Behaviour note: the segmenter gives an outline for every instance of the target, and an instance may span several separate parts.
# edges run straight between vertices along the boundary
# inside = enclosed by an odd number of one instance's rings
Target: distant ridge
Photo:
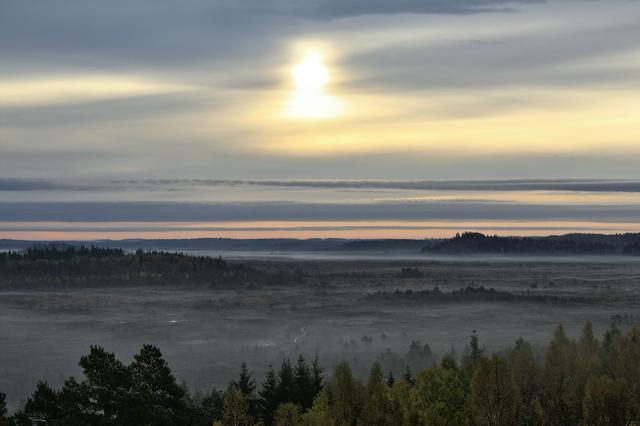
[[[370,252],[444,254],[449,255],[475,253],[500,254],[611,255],[640,255],[640,233],[630,233],[609,235],[601,234],[584,234],[576,233],[557,236],[535,237],[516,237],[492,236],[474,232],[466,232],[447,239],[341,239],[337,238],[323,239],[294,239],[290,238],[258,239],[204,238],[194,239],[136,239],[80,241],[64,241],[67,245],[88,246],[107,248],[182,251],[214,250],[229,251],[318,252],[328,251]],[[54,243],[56,241],[39,241],[0,239],[0,250],[17,250]]]
[[[428,247],[423,247],[423,252],[455,254],[466,253],[515,254],[577,254],[610,255],[614,254],[629,255],[640,255],[640,233],[633,233],[608,235],[598,234],[569,234],[558,236],[536,237],[516,237],[488,236],[480,233],[466,232],[449,239],[443,240]]]

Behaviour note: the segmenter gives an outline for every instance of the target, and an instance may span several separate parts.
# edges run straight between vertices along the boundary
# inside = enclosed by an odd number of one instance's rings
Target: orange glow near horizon
[[[471,231],[508,236],[535,236],[554,235],[578,232],[595,232],[607,234],[629,232],[640,232],[640,223],[615,223],[568,221],[432,221],[423,222],[385,221],[329,221],[325,222],[279,221],[262,221],[258,222],[120,222],[84,222],[80,223],[54,222],[1,222],[0,227],[11,230],[0,231],[0,239],[51,240],[148,239],[234,238],[239,239],[282,238],[349,238],[353,239],[398,238],[414,239],[451,237],[458,232]]]

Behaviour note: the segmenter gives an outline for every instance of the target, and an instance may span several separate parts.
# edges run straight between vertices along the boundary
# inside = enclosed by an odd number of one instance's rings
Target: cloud
[[[111,180],[89,184],[84,184],[70,180],[64,181],[56,180],[0,178],[0,191],[33,191],[52,190],[85,191],[183,191],[187,192],[199,187],[225,187],[248,186],[274,188],[294,188],[317,189],[386,190],[434,191],[454,192],[483,191],[489,192],[512,191],[524,192],[531,191],[605,192],[640,193],[640,180],[626,179],[518,179],[468,180],[258,180],[236,179],[139,179]]]
[[[597,221],[605,223],[640,223],[640,206],[624,204],[606,205],[560,205],[505,203],[466,203],[462,209],[459,202],[428,202],[376,203],[304,203],[282,202],[211,203],[113,202],[69,202],[65,203],[27,202],[10,202],[0,203],[0,221],[17,222],[46,221],[77,222],[163,222],[182,221],[186,222],[257,221],[368,221],[373,220],[424,221],[438,220],[449,221],[475,220],[520,221],[524,220],[547,221]]]
[[[209,186],[254,186],[308,188],[324,189],[328,188],[351,189],[388,189],[438,191],[568,191],[591,192],[640,192],[640,181],[634,180],[555,179],[524,179],[490,180],[411,181],[357,180],[237,180],[215,179],[151,179],[135,180],[122,181],[116,180],[110,182],[116,185],[131,185],[132,188],[145,187],[181,186],[186,187]]]
[[[637,2],[547,2],[476,0],[379,0],[167,1],[141,0],[32,2],[5,0],[0,7],[0,95],[0,126],[0,168],[5,176],[39,177],[219,177],[254,179],[320,178],[439,179],[463,177],[548,176],[590,176],[637,177],[637,125],[625,116],[637,113],[636,94],[620,90],[639,86],[640,65],[634,56],[638,45]],[[292,62],[290,46],[308,39],[324,40],[335,47],[336,93],[348,100],[362,96],[363,113],[330,126],[306,127],[272,118],[287,78],[286,66]],[[529,118],[541,111],[548,114],[508,127],[515,112]],[[96,92],[82,80],[100,77],[93,86],[116,88]],[[563,95],[567,90],[590,95],[588,99]],[[583,108],[600,106],[591,116],[583,115]],[[616,95],[601,96],[600,87],[607,87]],[[331,149],[310,150],[314,142]],[[291,155],[306,150],[311,153],[305,158]],[[519,13],[485,13],[515,9]],[[199,88],[182,92],[182,86]],[[498,118],[484,123],[481,118]]]
[[[154,94],[144,94],[132,92],[122,94],[116,100],[114,94],[107,94],[104,98],[98,99],[85,97],[81,102],[70,102],[69,97],[61,104],[49,104],[10,106],[2,105],[9,100],[0,101],[0,112],[8,127],[15,128],[55,128],[74,127],[105,123],[150,119],[160,119],[171,116],[199,111],[206,108],[211,109],[216,108],[216,97],[204,94],[200,91],[187,90],[175,92]]]
[[[326,0],[317,2],[316,10],[320,16],[328,18],[340,18],[367,15],[412,14],[466,14],[509,10],[512,4],[544,2],[544,0],[537,1],[533,0],[416,0],[398,0],[394,1],[376,0]]]
[[[50,76],[42,78],[21,79],[0,81],[0,107],[21,106],[76,103],[106,99],[114,99],[147,95],[170,93],[191,90],[195,88],[183,84],[155,81],[140,77],[130,76],[96,75],[71,75],[62,77]]]
[[[31,191],[50,190],[65,189],[66,186],[53,181],[34,179],[22,179],[0,178],[0,191]]]
[[[487,36],[482,44],[470,39],[429,40],[425,38],[399,44],[387,44],[361,51],[354,51],[343,60],[343,66],[358,76],[348,83],[354,87],[375,88],[383,93],[390,91],[430,91],[482,89],[505,87],[519,90],[511,96],[523,98],[532,94],[523,91],[527,88],[543,88],[555,91],[580,87],[640,87],[640,62],[633,60],[633,54],[640,49],[640,21],[626,23],[606,21],[599,25],[585,28],[578,25],[562,28],[551,26],[545,30]],[[631,61],[625,60],[624,55],[630,55]]]

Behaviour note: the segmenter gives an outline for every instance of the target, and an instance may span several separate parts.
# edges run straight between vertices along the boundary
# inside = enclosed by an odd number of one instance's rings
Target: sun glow
[[[341,115],[343,108],[342,102],[336,97],[325,93],[325,87],[331,80],[328,68],[324,65],[322,56],[316,52],[308,52],[303,56],[302,60],[291,69],[291,76],[293,80],[293,91],[289,98],[286,110],[287,116],[302,119],[320,119],[333,117]]]

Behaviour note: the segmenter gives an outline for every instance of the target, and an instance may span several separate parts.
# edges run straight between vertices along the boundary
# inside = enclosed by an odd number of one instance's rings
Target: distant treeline
[[[270,366],[263,382],[258,386],[249,368],[243,363],[238,377],[224,390],[213,389],[205,394],[191,394],[186,385],[179,385],[157,347],[145,345],[128,365],[100,347],[94,347],[79,362],[84,377],[67,379],[61,389],[53,389],[45,382],[38,383],[35,391],[18,410],[10,415],[4,403],[5,395],[0,393],[0,426],[60,425],[93,426],[157,425],[161,426],[204,425],[225,426],[419,426],[444,425],[494,426],[533,425],[566,426],[632,426],[640,423],[640,328],[635,327],[623,333],[614,322],[601,341],[595,337],[591,324],[587,322],[578,340],[569,339],[561,325],[557,327],[551,341],[541,354],[534,351],[529,343],[520,338],[511,349],[489,356],[480,345],[477,333],[473,332],[465,354],[459,359],[449,353],[414,374],[408,368],[402,372],[384,371],[378,361],[372,364],[367,381],[355,377],[348,362],[335,365],[331,377],[325,378],[316,358],[310,366],[302,356],[293,364],[285,358],[277,372]]]
[[[187,250],[192,251],[205,250],[297,252],[334,252],[338,251],[365,252],[424,252],[440,254],[472,253],[511,254],[547,254],[640,255],[640,233],[631,233],[610,235],[600,234],[571,234],[543,237],[509,237],[491,236],[473,232],[466,232],[449,239],[296,239],[285,238],[279,239],[233,239],[225,238],[106,240],[89,242],[96,247],[122,249],[130,251],[138,249],[166,251]],[[38,245],[35,241],[19,240],[0,240],[0,249],[24,249]],[[90,243],[78,241],[69,243],[73,245],[85,245]]]
[[[443,292],[437,286],[430,290],[420,290],[416,291],[409,289],[402,291],[397,289],[393,292],[382,291],[366,294],[366,300],[385,303],[421,304],[428,303],[447,303],[470,302],[480,301],[487,302],[526,302],[549,303],[593,303],[600,300],[594,297],[566,296],[560,296],[544,294],[538,294],[528,291],[524,293],[518,294],[507,291],[490,288],[469,286],[448,292]]]
[[[425,246],[422,252],[451,254],[460,253],[522,254],[579,254],[602,255],[620,254],[629,255],[640,255],[640,233],[608,235],[592,234],[570,234],[559,236],[537,237],[514,237],[490,236],[474,232],[465,232],[452,238],[440,241],[430,246]]]
[[[361,240],[349,241],[342,244],[340,250],[359,251],[418,251],[435,243],[435,240],[429,240],[425,239],[421,240],[401,239],[373,239],[369,240]]]
[[[298,272],[266,271],[260,270],[241,264],[229,262],[219,257],[193,256],[177,253],[138,250],[128,253],[120,249],[51,244],[50,245],[31,247],[22,251],[0,252],[0,288],[76,288],[118,286],[191,285],[217,287],[251,285],[291,284],[300,282],[304,277]]]

